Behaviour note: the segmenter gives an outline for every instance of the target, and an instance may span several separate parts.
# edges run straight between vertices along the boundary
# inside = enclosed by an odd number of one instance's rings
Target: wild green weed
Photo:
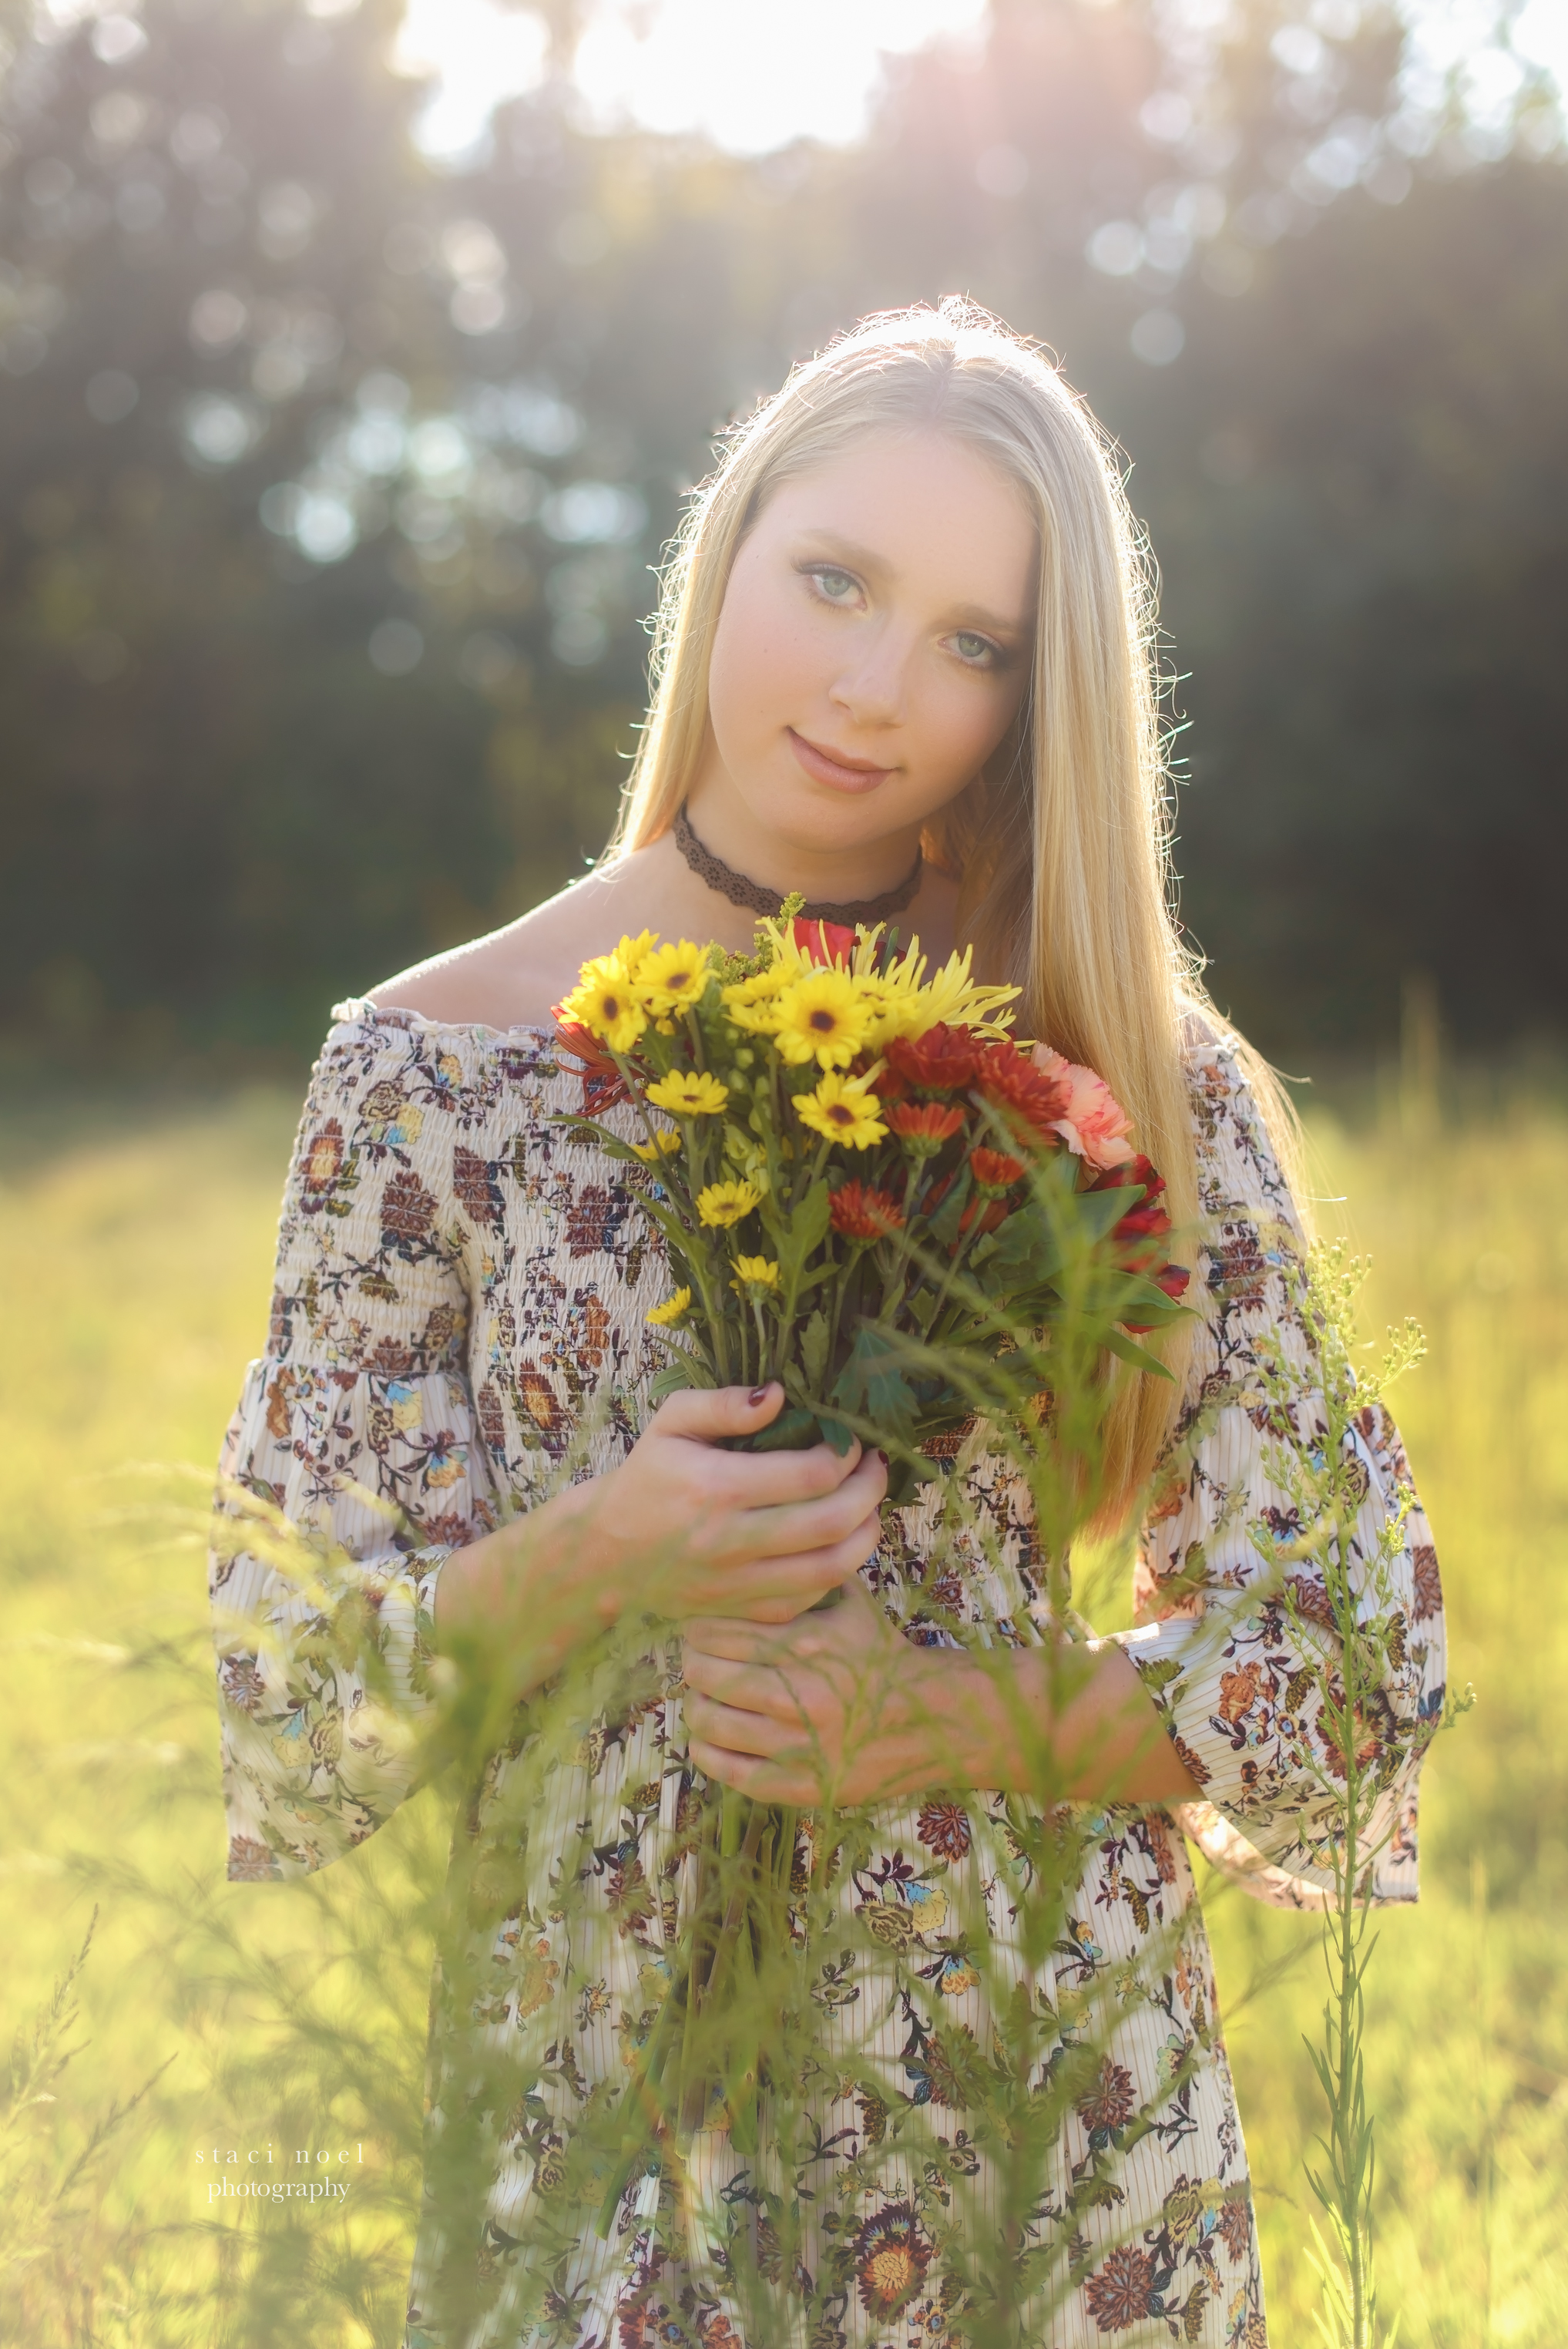
[[[1327,1994],[1319,2033],[1305,2043],[1326,2109],[1326,2131],[1305,2163],[1307,2181],[1328,2222],[1327,2242],[1313,2220],[1311,2260],[1323,2291],[1315,2322],[1327,2349],[1376,2349],[1398,2330],[1380,2323],[1373,2252],[1375,2123],[1364,2081],[1367,1982],[1378,1936],[1369,1930],[1374,1871],[1398,1825],[1384,1801],[1391,1768],[1408,1752],[1420,1753],[1469,1706],[1446,1695],[1441,1711],[1389,1727],[1382,1692],[1415,1634],[1394,1582],[1416,1490],[1406,1483],[1377,1529],[1370,1556],[1357,1547],[1357,1524],[1368,1475],[1357,1435],[1373,1433],[1384,1393],[1425,1351],[1425,1336],[1409,1318],[1372,1364],[1363,1361],[1357,1307],[1368,1268],[1336,1243],[1313,1248],[1298,1279],[1303,1317],[1316,1331],[1317,1353],[1306,1391],[1282,1342],[1260,1350],[1260,1384],[1272,1413],[1287,1422],[1294,1404],[1320,1414],[1320,1439],[1310,1448],[1273,1443],[1264,1450],[1271,1483],[1286,1497],[1297,1530],[1288,1537],[1263,1520],[1249,1527],[1253,1546],[1276,1568],[1286,1612],[1303,1651],[1318,1648],[1304,1609],[1303,1589],[1321,1588],[1336,1640],[1314,1674],[1328,1765],[1314,1764],[1334,1818],[1315,1854],[1332,1877],[1332,1893],[1324,1902],[1323,1949]],[[1305,1566],[1309,1581],[1289,1571]]]
[[[290,1524],[265,1495],[230,1487],[220,1535],[220,1640],[253,1667],[275,1650],[356,1669],[366,1690],[366,1722],[389,1749],[402,1672],[422,1696],[421,1746],[397,1767],[414,1780],[443,1768],[459,1787],[461,1818],[442,1905],[439,2046],[425,2150],[426,2258],[414,2287],[421,2322],[440,2337],[570,2337],[591,2314],[584,2235],[634,2232],[681,2261],[695,2240],[700,2283],[740,2307],[747,2336],[776,2348],[834,2338],[856,2277],[841,2195],[921,2211],[919,2261],[940,2255],[957,2298],[944,2313],[980,2349],[1035,2336],[1088,2264],[1086,2215],[1100,2220],[1099,2255],[1140,2223],[1119,2179],[1125,2154],[1183,2100],[1198,2049],[1182,2039],[1150,2108],[1102,2133],[1068,2171],[1059,2154],[1065,2128],[1105,2066],[1128,1986],[1082,1957],[1076,1902],[1088,1853],[1107,1830],[1102,1806],[1069,1805],[1063,1761],[1019,1694],[1009,1661],[1021,1645],[1044,1659],[1054,1712],[1065,1711],[1084,1680],[1088,1656],[1071,1602],[1071,1544],[1099,1503],[1104,1267],[1044,1181],[1041,1211],[1060,1225],[1062,1314],[1041,1341],[1020,1331],[1001,1361],[980,1349],[959,1375],[978,1413],[971,1448],[1001,1447],[1039,1531],[1038,1550],[1011,1555],[1007,1526],[974,1503],[960,1465],[945,1479],[907,1443],[905,1468],[926,1480],[936,1566],[965,1548],[1001,1596],[975,1629],[933,1568],[920,1597],[928,1637],[972,1646],[1029,1761],[1034,1797],[966,1804],[964,1865],[919,1851],[919,1882],[873,1889],[883,1831],[831,1795],[807,1816],[734,1804],[677,1756],[623,1800],[620,1827],[600,1845],[590,1793],[604,1739],[617,1739],[676,1686],[679,1642],[656,1614],[625,1622],[519,1706],[521,1657],[493,1633],[409,1664],[388,1601],[366,1610],[359,1569],[323,1535]],[[568,2033],[502,2028],[546,2009],[567,1950],[586,2028],[604,1881],[622,1931],[643,1954],[639,1995],[624,2013],[623,2076],[585,2076]],[[279,1580],[274,1620],[224,1614],[230,1557],[259,1557]],[[861,2119],[830,2200],[808,2180],[822,2153],[825,2110],[852,2101]],[[1171,1972],[1181,1926],[1149,1922],[1141,1961],[1152,1985]],[[716,2162],[707,2133],[721,2123],[748,2165],[737,2177]],[[872,1732],[883,1694],[874,1682],[852,1692]],[[950,2002],[955,1987],[984,2012],[974,2023]],[[758,1863],[771,1869],[776,1898],[758,1902]],[[538,1609],[516,1636],[550,1639]],[[971,1283],[970,1310],[996,1310]]]
[[[280,1098],[115,1131],[15,1178],[0,1196],[9,1348],[0,1360],[10,1796],[4,1832],[7,2027],[36,2011],[82,1939],[87,1907],[104,1912],[90,1960],[74,1987],[85,2036],[26,2159],[70,2158],[99,2116],[175,2059],[111,2138],[61,2245],[73,2300],[34,2262],[26,2313],[14,2298],[0,2331],[30,2345],[397,2343],[416,2211],[423,2021],[450,1806],[435,1789],[415,1798],[367,1847],[306,1885],[223,1885],[206,1630],[197,1550],[104,1512],[148,1490],[87,1482],[127,1460],[212,1458],[242,1360],[263,1321],[277,1189],[295,1105]],[[1568,1895],[1568,1767],[1553,1729],[1568,1650],[1556,1589],[1568,1557],[1568,1378],[1558,1342],[1568,1262],[1539,1203],[1561,1190],[1568,1141],[1551,1112],[1496,1103],[1413,1153],[1397,1126],[1318,1127],[1335,1189],[1352,1193],[1378,1311],[1419,1310],[1433,1350],[1399,1392],[1401,1421],[1443,1557],[1456,1668],[1480,1686],[1479,1713],[1426,1773],[1422,1907],[1388,1915],[1366,1996],[1365,2092],[1377,2120],[1378,2286],[1408,2347],[1548,2349],[1568,2327],[1568,2278],[1557,2209],[1568,2160],[1568,2013],[1559,1955]],[[1216,1883],[1205,1896],[1262,2223],[1275,2341],[1306,2339],[1320,2291],[1302,2253],[1312,2204],[1298,2163],[1321,2119],[1321,2094],[1301,2041],[1320,2013],[1315,1923],[1236,1899]],[[211,2220],[191,2186],[198,2146],[315,2147],[363,2125],[377,2182],[356,2223],[265,2208]],[[1105,1629],[1119,1618],[1107,1584],[1079,1604]]]

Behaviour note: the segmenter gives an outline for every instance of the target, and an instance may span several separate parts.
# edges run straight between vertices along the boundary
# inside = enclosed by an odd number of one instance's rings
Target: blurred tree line
[[[34,15],[13,2],[0,101],[0,1021],[23,1050],[148,1061],[310,1045],[334,997],[527,907],[602,846],[642,703],[652,569],[720,428],[834,329],[864,311],[963,289],[1050,345],[1122,444],[1162,574],[1187,923],[1212,957],[1215,991],[1265,1047],[1284,1054],[1377,1047],[1397,1026],[1401,982],[1429,973],[1450,1030],[1468,1042],[1563,1034],[1568,958],[1555,891],[1568,849],[1568,177],[1554,95],[1527,72],[1489,122],[1412,76],[1401,26],[1349,0],[995,0],[988,42],[896,64],[865,141],[738,160],[692,140],[584,128],[569,74],[578,17],[571,0],[542,7],[540,85],[500,109],[484,152],[438,170],[411,135],[423,90],[391,69],[396,0],[61,0]]]

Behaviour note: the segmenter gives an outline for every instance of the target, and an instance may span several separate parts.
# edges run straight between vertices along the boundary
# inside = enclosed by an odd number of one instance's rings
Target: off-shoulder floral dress
[[[542,1030],[451,1026],[360,1003],[341,1007],[315,1072],[286,1186],[268,1352],[252,1366],[223,1452],[223,1475],[339,1544],[362,1583],[362,1620],[410,1724],[428,1713],[430,1609],[446,1557],[571,1474],[603,1471],[633,1444],[660,1355],[645,1319],[667,1287],[661,1251],[619,1165],[552,1120],[583,1106],[584,1078]],[[430,2126],[462,2074],[464,2033],[511,2046],[531,2086],[496,2133],[465,2250],[493,2282],[489,2319],[466,2337],[508,2349],[767,2349],[727,2290],[722,2232],[747,2206],[747,2166],[717,2130],[704,2139],[697,2187],[672,2222],[652,2177],[631,2186],[607,2234],[568,2213],[546,2290],[524,2275],[530,2214],[562,2176],[562,2152],[599,2084],[619,2084],[664,1986],[690,1873],[680,1826],[691,1790],[676,1664],[651,1678],[642,1701],[563,1745],[521,1832],[507,1778],[528,1763],[526,1735],[493,1758],[465,1815],[465,1833],[525,1844],[525,1892],[467,1953],[488,1979],[478,2007],[435,2000]],[[1188,1048],[1203,1223],[1189,1387],[1140,1564],[1155,1619],[1123,1638],[1204,1801],[1180,1824],[1267,1897],[1309,1902],[1326,1879],[1310,1855],[1326,1803],[1302,1610],[1282,1606],[1247,1527],[1289,1516],[1265,1465],[1280,1421],[1260,1399],[1255,1350],[1266,1340],[1312,1360],[1292,1272],[1301,1252],[1297,1216],[1227,1040],[1202,1030]],[[1069,2030],[1076,2000],[1098,1991],[1114,2027],[1060,2138],[1061,2192],[1035,2216],[1068,2230],[1071,2280],[1029,2349],[1168,2339],[1264,2349],[1266,2334],[1247,2167],[1186,1846],[1170,1813],[1118,1806],[1082,1815],[1084,1870],[1047,1979],[1026,1984]],[[845,1915],[878,1929],[844,1935],[821,2027],[853,2067],[825,2090],[808,2200],[812,2349],[957,2349],[964,2306],[944,2256],[957,2183],[983,2214],[954,2048],[986,2046],[985,1981],[1007,1967],[1018,1853],[999,1795],[882,1806],[841,1890]],[[312,1608],[273,1564],[221,1542],[212,1561],[231,1878],[282,1880],[324,1867],[370,1837],[410,1790],[409,1742],[387,1735],[369,1663],[323,1644]],[[993,1538],[934,1541],[930,1501],[883,1513],[887,1537],[862,1578],[909,1637],[940,1615],[989,1641],[1040,1608],[1026,1497],[1015,1473],[975,1437],[947,1466]],[[1387,1720],[1407,1725],[1439,1707],[1445,1660],[1438,1566],[1418,1507],[1408,1510],[1394,1567],[1403,1630],[1388,1669]],[[1367,1487],[1356,1547],[1370,1557],[1409,1480],[1395,1429],[1378,1409],[1354,1433]],[[1378,1897],[1415,1899],[1417,1737],[1388,1780]],[[428,2211],[415,2260],[407,2342],[441,2344],[429,2278],[453,2247]],[[978,1915],[995,1937],[983,1966],[955,1928]],[[1286,1437],[1309,1449],[1316,1433],[1308,1401]],[[1065,2190],[1089,2172],[1115,2178],[1098,2196]],[[1193,1588],[1225,1601],[1221,1638]]]

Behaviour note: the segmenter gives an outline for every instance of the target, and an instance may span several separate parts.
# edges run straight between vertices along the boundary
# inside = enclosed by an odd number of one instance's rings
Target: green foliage
[[[1357,1531],[1367,1476],[1357,1439],[1373,1429],[1385,1390],[1425,1354],[1425,1339],[1410,1319],[1374,1365],[1360,1362],[1356,1303],[1367,1269],[1337,1244],[1315,1247],[1303,1274],[1303,1301],[1318,1338],[1319,1356],[1307,1373],[1292,1365],[1283,1340],[1260,1366],[1264,1400],[1276,1423],[1289,1425],[1302,1405],[1320,1415],[1321,1442],[1308,1453],[1277,1443],[1268,1452],[1270,1480],[1285,1497],[1296,1531],[1287,1538],[1261,1521],[1250,1528],[1254,1547],[1274,1562],[1286,1610],[1308,1654],[1313,1650],[1298,1580],[1285,1569],[1304,1565],[1322,1588],[1338,1646],[1317,1668],[1311,1700],[1320,1705],[1330,1764],[1319,1781],[1335,1804],[1335,1825],[1321,1857],[1332,1875],[1333,1897],[1325,1900],[1324,1951],[1328,1993],[1319,2034],[1306,2048],[1327,2109],[1326,2170],[1307,2162],[1307,2179],[1328,2220],[1332,2251],[1313,2222],[1314,2254],[1324,2299],[1315,2318],[1327,2349],[1377,2349],[1398,2331],[1380,2324],[1373,2261],[1374,2121],[1367,2099],[1364,2071],[1367,1974],[1378,1938],[1368,1930],[1373,1868],[1397,1822],[1379,1814],[1379,1797],[1404,1754],[1422,1751],[1460,1709],[1449,1698],[1440,1718],[1390,1722],[1374,1704],[1410,1633],[1392,1580],[1415,1491],[1405,1487],[1368,1555]]]
[[[420,2043],[448,1817],[433,1792],[416,1799],[365,1850],[289,1891],[223,1884],[200,1559],[200,1469],[191,1480],[83,1477],[88,1464],[211,1457],[266,1299],[277,1188],[297,1105],[291,1095],[159,1114],[133,1105],[8,1106],[3,1192],[5,1317],[15,1341],[1,1361],[7,1692],[7,2035],[38,2006],[84,1933],[77,1890],[102,1906],[100,1934],[77,1985],[84,2037],[27,2160],[71,2159],[98,2116],[176,2056],[125,2125],[64,2240],[65,2265],[35,2269],[31,2300],[4,2327],[26,2349],[211,2342],[214,2297],[227,2343],[262,2349],[293,2336],[334,2349],[397,2343],[417,2199]],[[1327,1191],[1354,1195],[1378,1317],[1418,1307],[1433,1353],[1401,1390],[1401,1419],[1443,1554],[1460,1679],[1475,1677],[1482,1700],[1462,1739],[1439,1744],[1425,1779],[1423,1905],[1387,1918],[1367,2001],[1366,2093],[1378,2117],[1379,2297],[1400,2313],[1405,2349],[1553,2349],[1568,2313],[1559,2214],[1568,2027],[1559,1955],[1568,1889],[1556,1710],[1568,1653],[1550,1595],[1562,1567],[1568,1422],[1558,1332],[1568,1266],[1541,1201],[1561,1190],[1567,1143],[1560,1113],[1479,1090],[1470,1114],[1414,1152],[1395,1114],[1348,1130],[1319,1117]],[[1274,2334],[1307,2340],[1316,2297],[1298,2168],[1321,2098],[1300,2038],[1319,2018],[1315,1924],[1225,1896],[1206,1898],[1262,2224]],[[362,2127],[372,2190],[354,2213],[211,2210],[192,2189],[197,2147],[351,2146]],[[1082,1565],[1080,1605],[1109,1625],[1125,1562],[1107,1554],[1103,1593]],[[170,1543],[168,1510],[192,1504],[190,1544]]]
[[[1555,2251],[1552,2212],[1567,2154],[1556,2092],[1568,2019],[1543,1967],[1544,1948],[1559,1931],[1566,1880],[1554,1856],[1555,1744],[1540,1726],[1563,1661],[1551,1632],[1535,1650],[1539,1596],[1561,1569],[1562,1441],[1553,1425],[1553,1340],[1568,1266],[1534,1205],[1563,1151],[1562,1123],[1470,1079],[1468,1116],[1428,1136],[1419,1166],[1394,1104],[1346,1126],[1322,1113],[1313,1123],[1326,1193],[1355,1199],[1354,1239],[1370,1254],[1373,1322],[1418,1302],[1431,1352],[1398,1389],[1399,1418],[1444,1564],[1453,1682],[1476,1681],[1480,1699],[1459,1740],[1439,1740],[1423,1778],[1421,1906],[1383,1912],[1371,1977],[1361,1986],[1367,1943],[1338,1954],[1347,1916],[1360,1935],[1366,1909],[1331,1903],[1321,1934],[1249,1902],[1207,1898],[1268,2259],[1272,2323],[1286,2339],[1305,2340],[1337,2316],[1321,2270],[1342,2287],[1349,2274],[1332,2218],[1318,2212],[1326,2240],[1314,2261],[1311,2201],[1297,2185],[1301,2147],[1326,2134],[1332,2173],[1336,2115],[1354,2116],[1341,2088],[1341,2047],[1357,2050],[1365,2108],[1377,2116],[1377,2165],[1369,2201],[1376,2224],[1377,2299],[1386,2336],[1438,2349],[1553,2340],[1568,2310],[1568,2281]],[[1365,2030],[1337,2040],[1341,1999],[1363,1992]],[[1548,1387],[1520,1413],[1520,1371]],[[1383,1349],[1358,1345],[1351,1358],[1362,1380]],[[1344,2168],[1355,2179],[1355,2130],[1344,2129]],[[1326,2107],[1317,2058],[1326,2056],[1336,2093]],[[1532,1653],[1524,1655],[1517,1629],[1529,1622]]]
[[[83,2218],[84,2205],[113,2142],[150,2094],[172,2056],[121,2105],[118,2100],[72,2131],[67,2151],[39,2124],[47,2108],[60,2103],[67,2067],[82,2046],[67,2044],[80,2017],[76,1989],[90,1949],[98,1913],[96,1909],[81,1945],[42,2009],[15,2033],[8,2071],[0,2090],[0,2189],[8,2216],[4,2241],[0,2246],[0,2306],[35,2305],[62,2287],[63,2250]]]
[[[391,0],[320,19],[286,1],[147,0],[145,50],[109,66],[93,51],[91,19],[47,45],[25,38],[0,85],[8,275],[0,311],[1,1014],[26,1043],[84,1057],[313,1045],[333,997],[532,905],[602,849],[641,703],[650,569],[718,429],[831,330],[864,311],[964,287],[1055,347],[1126,450],[1165,583],[1165,623],[1182,673],[1186,919],[1213,957],[1220,994],[1271,1048],[1365,1042],[1391,1031],[1401,978],[1431,968],[1450,1022],[1475,1038],[1559,1026],[1565,969],[1549,877],[1562,859],[1563,345],[1568,182],[1545,107],[1526,92],[1531,143],[1488,167],[1452,123],[1398,205],[1311,178],[1320,131],[1388,119],[1401,34],[1379,9],[1297,74],[1269,47],[1289,9],[1252,0],[1202,53],[1166,54],[1166,10],[1006,0],[981,59],[917,58],[893,78],[867,143],[743,161],[641,135],[585,136],[554,84],[504,110],[489,160],[438,176],[408,142],[417,90],[387,67]],[[1085,240],[1116,220],[1149,251],[1126,276],[1088,266]],[[1181,357],[1151,368],[1128,340],[1150,308],[1181,320]],[[417,667],[384,675],[366,649],[388,621],[423,636]],[[1161,89],[1194,114],[1176,145],[1140,129],[1139,107]],[[583,481],[610,501],[556,502]],[[577,11],[556,11],[564,57]]]

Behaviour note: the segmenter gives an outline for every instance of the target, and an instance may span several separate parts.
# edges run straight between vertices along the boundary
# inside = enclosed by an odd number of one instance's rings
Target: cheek
[[[995,682],[956,674],[949,667],[931,676],[920,698],[916,729],[933,780],[963,781],[974,774],[997,747],[1016,713],[1023,688],[1011,673]]]
[[[824,681],[816,676],[822,661],[806,616],[771,583],[747,567],[743,558],[736,564],[715,633],[709,675],[710,711],[717,739],[739,743],[774,733],[795,716],[802,690]]]

